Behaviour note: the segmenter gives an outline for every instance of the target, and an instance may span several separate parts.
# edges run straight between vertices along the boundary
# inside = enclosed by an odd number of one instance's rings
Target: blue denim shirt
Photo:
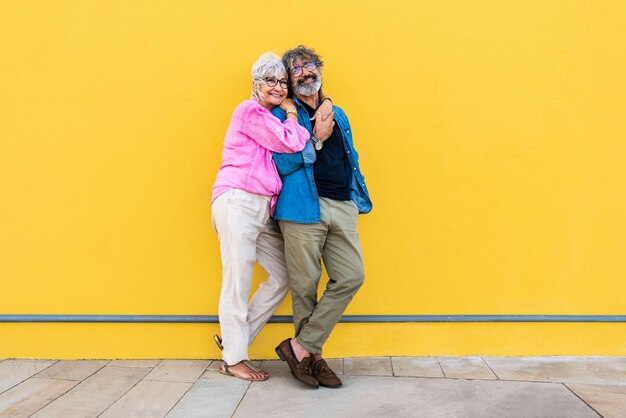
[[[273,158],[284,186],[278,198],[274,219],[298,223],[315,223],[320,222],[320,215],[319,198],[313,175],[313,164],[317,158],[312,143],[308,141],[303,151],[292,154],[273,153]],[[358,154],[353,146],[352,133],[348,119],[341,107],[334,106],[334,116],[342,134],[344,147],[353,174],[350,183],[350,194],[360,213],[370,213],[372,205],[366,185],[358,163]],[[297,107],[299,123],[307,129],[311,135],[313,131],[307,110],[295,96],[293,99]],[[286,113],[277,106],[271,112],[283,122],[286,118]]]

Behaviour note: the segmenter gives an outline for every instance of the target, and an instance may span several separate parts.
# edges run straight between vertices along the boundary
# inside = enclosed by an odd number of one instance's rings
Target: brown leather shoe
[[[319,381],[319,385],[330,388],[338,388],[342,386],[342,382],[338,377],[327,364],[324,359],[320,359],[315,361],[313,365],[313,376]]]
[[[308,357],[303,358],[302,361],[298,362],[297,358],[291,346],[289,338],[280,343],[275,350],[281,360],[286,361],[294,377],[304,383],[316,389],[319,387],[319,381],[312,376],[312,359]]]

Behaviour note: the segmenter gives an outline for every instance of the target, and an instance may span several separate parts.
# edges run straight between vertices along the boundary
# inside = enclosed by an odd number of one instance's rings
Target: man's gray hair
[[[277,55],[271,52],[266,52],[259,57],[252,67],[251,76],[252,74],[253,85],[251,99],[254,100],[259,101],[264,98],[260,90],[260,86],[264,77],[272,77],[279,79],[283,76],[288,75],[281,59]]]
[[[292,61],[298,58],[304,61],[310,61],[315,63],[320,73],[323,67],[323,62],[320,56],[316,53],[314,49],[307,47],[303,45],[300,45],[295,48],[289,50],[284,53],[282,57],[282,61],[284,66],[288,71],[288,75],[290,75],[289,67]]]

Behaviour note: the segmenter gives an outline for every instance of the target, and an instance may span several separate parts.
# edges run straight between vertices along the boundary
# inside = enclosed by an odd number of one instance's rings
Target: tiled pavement
[[[179,417],[183,418],[204,417],[488,417],[626,417],[626,357],[374,357],[362,358],[330,359],[329,364],[342,378],[344,385],[341,389],[308,389],[294,380],[284,363],[279,361],[262,361],[261,366],[273,375],[268,381],[252,383],[218,374],[219,362],[207,360],[91,360],[64,361],[0,359],[0,417]]]

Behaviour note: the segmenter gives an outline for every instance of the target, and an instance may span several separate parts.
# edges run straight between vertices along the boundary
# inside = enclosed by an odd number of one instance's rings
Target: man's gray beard
[[[299,95],[307,97],[315,95],[320,90],[322,83],[322,78],[320,73],[315,82],[306,84],[298,84],[293,88],[295,92]]]

